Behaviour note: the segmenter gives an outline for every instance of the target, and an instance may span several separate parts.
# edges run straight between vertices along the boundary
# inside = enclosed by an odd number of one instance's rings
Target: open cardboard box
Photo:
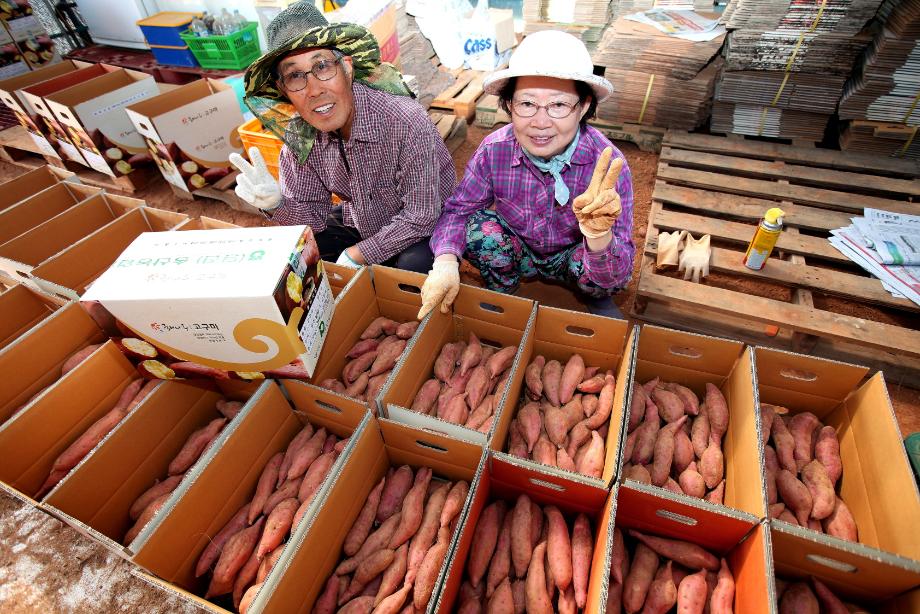
[[[17,285],[0,294],[0,350],[11,344],[19,337],[43,321],[57,310],[61,306],[60,302],[54,300],[49,296],[35,291],[25,286]]]
[[[74,190],[75,184],[66,182],[52,184],[24,197],[0,212],[0,244],[3,244],[48,221],[85,199],[84,193]],[[99,194],[101,189],[82,186]]]
[[[414,468],[429,467],[433,472],[433,479],[464,480],[472,484],[483,459],[481,449],[447,456],[425,449],[408,451],[392,447],[385,442],[375,418],[367,412],[365,423],[346,452],[348,456],[317,513],[307,522],[301,523],[291,540],[291,544],[266,580],[250,608],[249,613],[307,613],[312,611],[314,602],[341,558],[345,537],[363,507],[370,492],[390,468],[406,464]],[[432,612],[438,593],[439,581],[435,586],[427,611]],[[457,518],[463,519],[470,501],[469,496]],[[459,533],[459,524],[451,539],[451,551]],[[442,575],[449,559],[448,555],[441,570]]]
[[[676,523],[650,498],[620,484],[614,490],[616,498],[616,525],[628,540],[628,529],[634,529],[643,533],[667,538],[684,540],[696,544],[725,559],[735,580],[734,610],[735,614],[774,614],[777,610],[773,607],[772,552],[768,528],[764,522],[748,526],[749,530],[736,538],[726,539],[728,535],[736,535],[734,528],[735,520],[726,507],[714,510],[688,509],[683,511],[684,521]]]
[[[114,407],[122,390],[137,377],[135,370],[113,343],[107,342],[0,426],[0,481],[29,497],[35,497],[51,471],[55,459],[95,422]],[[49,327],[42,326],[36,330],[46,333]]]
[[[318,387],[318,383],[328,378],[339,379],[345,366],[350,360],[346,355],[358,340],[361,334],[376,317],[383,316],[401,323],[414,320],[421,306],[420,291],[425,278],[421,274],[378,265],[356,269],[336,265],[333,270],[341,289],[348,285],[348,292],[341,292],[336,299],[335,310],[324,347],[309,385],[315,388],[315,393],[329,404],[334,404],[341,399],[357,400],[340,393]],[[421,325],[413,338],[408,341],[406,350],[391,372],[388,382],[392,382],[414,342],[420,335]],[[379,416],[379,398],[359,402]]]
[[[548,466],[540,465],[543,471],[570,480],[595,487],[598,503],[604,500],[616,475],[626,401],[638,328],[631,328],[625,320],[618,320],[539,305],[532,334],[526,339],[520,359],[521,371],[538,355],[543,355],[547,361],[556,359],[564,366],[573,354],[580,353],[587,367],[598,367],[601,374],[608,370],[613,371],[617,381],[606,439],[606,457],[602,477],[595,478]],[[509,443],[509,429],[520,405],[529,401],[525,396],[526,385],[523,380],[509,390],[506,410],[502,413],[491,447],[496,453],[493,457],[493,463],[505,463],[511,465],[510,471],[517,467],[532,467],[538,465],[536,461],[518,458],[506,453]]]
[[[90,283],[105,271],[137,236],[145,232],[170,230],[189,218],[185,214],[141,207],[128,212],[30,270],[30,281],[43,291],[66,300],[78,300]],[[117,197],[105,194],[110,203]]]
[[[157,481],[166,479],[168,466],[191,434],[221,416],[215,405],[220,398],[246,402],[249,396],[228,393],[211,384],[204,386],[181,382],[160,382],[136,409],[105,438],[102,445],[86,458],[43,500],[42,507],[123,558],[130,559],[132,552],[128,544],[122,544],[123,537],[134,524],[128,513],[135,500]],[[182,479],[188,480],[195,472],[192,466]],[[223,429],[231,428],[229,421]]]
[[[853,543],[781,521],[770,519],[778,573],[795,575],[812,574],[825,578],[828,586],[853,598],[884,599],[920,585],[920,496],[908,462],[882,372],[861,383],[869,371],[864,367],[759,347],[754,349],[759,401],[787,408],[791,414],[811,410],[824,424],[837,429],[843,470],[838,486],[839,497],[847,504],[857,524],[859,543]]]
[[[65,60],[21,75],[0,81],[0,101],[15,114],[20,123],[29,133],[33,141],[43,155],[60,160],[66,158],[59,150],[58,137],[62,136],[55,122],[49,122],[38,114],[26,98],[18,90],[93,65],[89,63],[71,60]]]
[[[418,330],[413,343],[398,363],[395,377],[385,385],[379,398],[382,415],[390,420],[410,426],[421,435],[440,434],[457,443],[451,447],[456,450],[462,447],[479,448],[491,446],[508,400],[508,390],[519,385],[523,375],[522,350],[531,335],[537,307],[533,301],[462,284],[451,311],[445,315],[438,309],[432,310]],[[483,345],[490,345],[497,349],[507,346],[518,347],[514,360],[508,371],[504,389],[495,391],[496,402],[492,429],[484,433],[409,409],[424,382],[433,376],[434,362],[445,344],[459,340],[468,341],[470,332],[475,333]]]
[[[307,420],[317,428],[323,427],[340,437],[360,438],[359,432],[367,413],[363,408],[346,407],[341,411],[334,411],[308,399],[294,412],[275,381],[264,381],[234,421],[226,427],[215,444],[202,458],[164,506],[163,510],[141,532],[130,547],[135,553],[133,561],[160,579],[158,584],[184,599],[211,610],[225,611],[219,608],[228,603],[222,598],[216,605],[197,596],[204,593],[209,575],[194,578],[194,569],[201,554],[209,541],[252,496],[264,466],[273,455],[285,449]],[[305,526],[322,506],[332,483],[347,472],[349,451],[355,443],[351,440],[333,466],[301,522]],[[335,522],[341,524],[343,510],[334,507]],[[367,467],[355,468],[365,475]],[[288,542],[288,548],[295,541],[293,537]]]
[[[717,386],[725,397],[729,410],[729,424],[722,443],[725,469],[724,507],[686,495],[673,493],[665,489],[622,478],[626,459],[621,456],[618,473],[621,477],[620,493],[648,500],[644,507],[649,513],[648,522],[660,522],[660,517],[669,518],[678,525],[691,516],[699,527],[707,527],[717,534],[722,551],[738,542],[758,521],[766,516],[766,499],[763,476],[759,412],[756,411],[752,353],[738,342],[651,326],[643,326],[638,339],[633,378],[637,386],[659,376],[662,381],[676,382],[688,387],[700,398],[705,397],[705,384],[709,382]],[[631,392],[624,418],[624,446],[630,413]]]
[[[361,273],[366,267],[357,268],[324,261],[323,265],[328,277],[329,283],[338,306],[340,298],[346,289],[351,287],[353,281],[358,278]]]
[[[545,466],[535,464],[530,467],[518,469],[505,463],[496,463],[493,453],[487,451],[487,458],[473,486],[469,508],[460,527],[456,546],[453,550],[443,577],[443,583],[434,612],[453,612],[460,604],[456,603],[458,592],[464,576],[476,526],[485,507],[497,500],[506,500],[508,513],[512,510],[519,495],[525,494],[534,502],[542,506],[555,505],[565,515],[570,534],[576,513],[583,513],[590,517],[594,548],[589,580],[587,604],[583,612],[589,614],[605,611],[610,570],[610,555],[612,535],[617,504],[614,490],[601,499],[593,496],[583,497],[580,486],[547,471]]]
[[[79,178],[70,171],[45,165],[25,172],[15,178],[0,184],[0,212],[5,212],[8,208],[33,195],[60,182],[66,182],[74,184],[80,184]]]
[[[33,327],[0,350],[0,372],[15,373],[16,377],[0,378],[0,427],[21,409],[34,405],[46,396],[51,389],[41,393],[44,389],[56,383],[60,379],[61,367],[69,356],[86,346],[104,341],[105,337],[93,320],[75,303],[69,303],[48,316],[39,324]],[[6,482],[4,478],[0,477],[0,482]]]
[[[242,153],[242,146],[237,129],[244,121],[236,96],[231,86],[219,80],[203,78],[164,93],[126,107],[127,116],[143,140],[146,150],[164,178],[179,190],[189,193],[215,183],[233,172],[228,156],[233,152]]]
[[[914,614],[920,611],[920,588],[912,590],[894,597],[883,599],[851,595],[848,590],[835,587],[831,588],[828,584],[829,578],[816,572],[810,572],[804,575],[794,572],[789,572],[781,574],[778,571],[776,576],[770,579],[770,584],[774,598],[775,607],[774,612],[780,612],[779,606],[781,595],[777,580],[792,582],[798,581],[807,583],[814,593],[814,586],[810,581],[810,577],[815,577],[830,588],[833,593],[845,603],[858,609],[848,611],[865,612],[871,612],[879,614]]]
[[[188,220],[175,228],[175,230],[205,230],[216,229],[239,228],[239,225],[209,217],[203,216],[202,217],[194,218]]]

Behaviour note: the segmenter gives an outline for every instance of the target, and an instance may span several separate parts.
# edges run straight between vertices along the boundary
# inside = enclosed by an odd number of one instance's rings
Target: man
[[[485,91],[499,96],[501,106],[511,114],[511,124],[488,135],[468,163],[463,179],[445,206],[430,243],[436,259],[422,290],[421,318],[438,304],[445,313],[459,290],[459,258],[465,258],[478,268],[488,289],[509,293],[516,291],[522,278],[541,278],[570,285],[592,313],[613,317],[623,317],[610,296],[626,285],[631,277],[634,254],[632,227],[633,194],[630,171],[622,154],[598,131],[587,123],[598,103],[611,94],[613,87],[605,78],[594,75],[590,56],[581,40],[560,31],[542,31],[526,37],[512,56],[508,69],[495,72],[484,80]]]
[[[240,171],[236,193],[280,224],[306,224],[313,228],[322,259],[355,266],[380,263],[425,273],[434,259],[427,243],[445,201],[457,182],[453,163],[445,144],[423,108],[413,99],[394,66],[380,62],[379,44],[368,30],[355,24],[329,24],[311,2],[301,1],[282,11],[267,27],[268,51],[246,71],[246,105],[284,142],[279,161],[279,183],[274,180],[256,148],[249,150],[251,164],[235,153],[230,160]],[[333,193],[342,200],[341,206],[333,207]],[[285,113],[290,106],[297,113]]]

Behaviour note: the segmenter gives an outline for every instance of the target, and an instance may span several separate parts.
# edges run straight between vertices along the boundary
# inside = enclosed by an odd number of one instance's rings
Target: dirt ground
[[[52,612],[112,612],[181,613],[199,611],[196,607],[173,597],[131,575],[130,565],[59,521],[0,491],[0,611],[10,614],[46,614]],[[150,206],[184,213],[192,217],[207,216],[247,226],[268,224],[263,217],[233,210],[221,202],[204,199],[189,201],[176,198],[164,181],[157,181],[132,196],[144,199]],[[643,152],[630,143],[616,143],[627,157],[632,172],[635,192],[634,241],[638,250],[642,250],[658,161],[657,154]],[[889,381],[889,391],[903,436],[920,430],[920,391]],[[554,306],[585,311],[570,292],[555,286],[535,282],[524,284],[520,294]],[[466,162],[488,131],[470,125],[466,140],[454,154],[458,175],[462,175]],[[625,314],[630,312],[638,280],[638,257],[632,283],[614,299]],[[21,168],[0,162],[0,183],[24,172]],[[476,281],[475,270],[464,270],[464,281]]]

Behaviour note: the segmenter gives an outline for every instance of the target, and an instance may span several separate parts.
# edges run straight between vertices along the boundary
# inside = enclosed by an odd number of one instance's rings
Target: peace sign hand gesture
[[[608,147],[603,151],[596,164],[591,182],[586,191],[573,200],[573,210],[578,221],[580,230],[586,238],[600,238],[609,232],[620,213],[621,207],[620,197],[615,188],[624,163],[624,158],[616,158],[611,165],[612,148]]]
[[[237,176],[237,184],[235,190],[237,196],[248,203],[260,209],[269,211],[278,207],[281,202],[281,194],[279,185],[269,171],[260,151],[257,147],[251,147],[248,151],[251,163],[246,161],[241,155],[235,152],[230,154],[229,161],[242,173]]]

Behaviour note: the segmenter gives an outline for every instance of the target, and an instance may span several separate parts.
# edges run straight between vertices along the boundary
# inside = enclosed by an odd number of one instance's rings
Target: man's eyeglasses
[[[292,71],[280,77],[281,84],[286,91],[293,92],[303,90],[307,85],[308,76],[312,75],[317,79],[321,81],[327,81],[336,76],[339,62],[342,58],[323,59],[316,63],[310,71],[302,71],[298,70]]]
[[[579,103],[553,102],[547,105],[538,105],[529,101],[514,101],[512,104],[512,110],[515,115],[524,118],[529,118],[535,116],[540,109],[545,109],[550,118],[561,119],[568,117],[579,105]]]

